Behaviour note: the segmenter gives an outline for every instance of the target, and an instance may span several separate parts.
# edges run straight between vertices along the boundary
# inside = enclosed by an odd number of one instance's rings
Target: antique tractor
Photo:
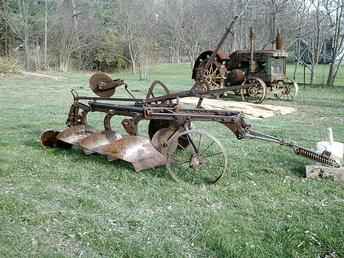
[[[251,28],[250,35],[250,49],[242,50],[238,50],[230,54],[227,54],[220,50],[223,43],[231,31],[232,25],[226,31],[215,50],[208,50],[200,54],[196,60],[193,69],[192,77],[195,81],[195,87],[201,88],[204,91],[214,89],[227,88],[232,91],[235,95],[241,95],[242,100],[254,103],[262,103],[268,94],[270,93],[278,99],[291,100],[296,97],[298,90],[298,86],[296,82],[288,80],[286,73],[286,63],[288,54],[283,48],[283,41],[279,31],[276,38],[275,49],[267,50],[255,50],[255,34]],[[215,97],[221,97],[224,95],[218,95]]]

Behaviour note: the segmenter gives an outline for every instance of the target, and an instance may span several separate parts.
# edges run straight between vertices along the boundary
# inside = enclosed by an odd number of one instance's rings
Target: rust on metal
[[[81,149],[87,154],[97,153],[98,148],[108,145],[117,140],[122,138],[123,137],[119,134],[111,130],[104,130],[106,131],[95,133],[94,133],[83,139],[79,142]]]
[[[249,72],[251,73],[255,73],[256,71],[256,63],[254,55],[255,55],[256,45],[256,36],[254,32],[253,31],[252,26],[250,29],[250,65]]]
[[[184,108],[179,105],[179,98],[194,96],[200,99],[198,106],[201,106],[202,99],[209,94],[224,94],[227,90],[226,88],[209,90],[205,93],[193,88],[187,91],[171,93],[163,83],[158,81],[153,83],[145,99],[137,99],[127,91],[131,98],[90,97],[80,96],[72,90],[73,100],[67,120],[67,128],[61,131],[53,130],[47,130],[41,136],[42,145],[48,147],[69,147],[73,146],[80,149],[87,154],[98,154],[106,156],[110,160],[123,160],[132,164],[136,172],[165,165],[174,179],[180,176],[192,177],[193,175],[210,173],[208,181],[214,183],[219,180],[227,169],[227,157],[221,143],[207,132],[192,128],[193,121],[217,122],[224,125],[239,139],[255,139],[268,141],[292,148],[296,154],[321,162],[329,166],[338,166],[329,155],[317,154],[312,151],[274,137],[255,132],[245,121],[241,113],[236,111],[210,110],[198,108]],[[250,77],[235,89],[243,91],[248,95],[261,94],[258,86],[265,84],[260,78]],[[98,131],[88,125],[87,114],[91,112],[104,113],[104,130]],[[111,119],[115,116],[126,117],[121,123],[128,135],[121,135],[111,128]],[[148,137],[138,136],[138,125],[141,120],[149,120]],[[236,70],[233,80],[241,80],[242,74]],[[162,88],[166,94],[161,96],[155,93],[158,87]],[[216,151],[211,153],[211,146],[217,147]],[[217,169],[220,163],[222,169]]]
[[[177,130],[179,130],[174,127],[170,127],[166,128],[162,128],[157,131],[154,135],[151,141],[154,148],[164,155],[167,156],[168,146],[169,148],[168,143],[171,138],[176,132]]]
[[[54,130],[45,130],[41,135],[40,140],[42,145],[48,147],[56,147],[57,145],[57,141],[58,141],[56,137],[61,132]]]
[[[75,145],[79,145],[80,142],[85,138],[97,132],[96,131],[96,130],[86,125],[77,125],[79,126],[75,126],[69,127],[64,130],[57,135],[56,138],[61,141],[70,144]]]
[[[125,119],[122,121],[122,125],[123,127],[129,135],[133,135],[133,136],[137,135],[138,131],[138,129],[137,125],[138,121],[136,121],[133,119]]]
[[[57,139],[57,135],[61,132],[60,131],[54,130],[46,130],[41,134],[40,141],[43,146],[53,148],[57,148],[55,147],[67,149],[72,147],[72,145],[61,141]]]
[[[280,32],[280,30],[278,30],[276,38],[276,50],[284,50],[284,42],[282,36]]]
[[[112,144],[101,147],[97,150],[97,152],[108,157],[109,160],[115,160],[120,159],[128,162],[132,164],[137,172],[142,170],[156,167],[161,166],[166,164],[166,157],[154,148],[149,139],[143,137],[135,136],[128,136],[113,142]]]
[[[115,80],[112,80],[110,76],[105,73],[99,72],[91,76],[90,80],[89,81],[90,87],[94,93],[100,97],[110,97],[114,94],[117,87],[124,85],[124,81],[119,79]]]
[[[262,50],[256,50],[256,35],[251,27],[249,36],[250,40],[249,49],[243,49],[237,50],[229,54],[224,53],[220,49],[223,44],[230,33],[226,31],[220,40],[215,50],[208,50],[201,53],[196,59],[193,67],[192,78],[195,82],[193,88],[204,94],[216,89],[226,89],[224,94],[219,92],[212,95],[221,98],[231,92],[233,96],[241,94],[242,100],[259,104],[263,102],[268,93],[280,99],[287,100],[292,100],[297,96],[298,90],[298,85],[294,82],[289,80],[287,76],[286,67],[288,54],[284,49],[284,45],[282,37],[279,30],[276,37],[276,49]],[[249,88],[257,87],[258,88],[250,91],[240,89],[240,85],[244,87],[243,82],[251,79],[252,77],[260,79],[263,83],[257,83]],[[256,95],[247,95],[251,92],[255,93],[256,91],[267,92],[264,97]]]
[[[235,85],[239,84],[243,84],[241,83],[244,82],[245,78],[245,74],[242,70],[238,69],[234,69],[228,72],[228,76],[227,78],[231,84]]]

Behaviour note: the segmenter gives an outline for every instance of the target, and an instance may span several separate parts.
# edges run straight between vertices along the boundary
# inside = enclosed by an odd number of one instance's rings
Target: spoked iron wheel
[[[295,81],[291,81],[289,82],[282,82],[278,83],[277,87],[277,92],[275,95],[278,99],[283,100],[287,100],[291,101],[292,100],[297,96],[298,92],[298,85]]]
[[[266,96],[267,91],[265,82],[259,78],[255,77],[251,77],[246,80],[243,84],[243,88],[241,90],[241,94],[242,100],[248,102],[252,103],[259,104],[263,102]],[[245,88],[246,85],[251,85],[246,87]]]
[[[207,68],[206,66],[208,61],[211,55],[207,55],[205,58],[200,61],[201,62],[198,68],[196,69],[198,70],[196,76],[195,80],[204,82],[207,86],[207,90],[210,90],[222,88],[224,79],[222,75],[221,74],[221,63],[215,57],[215,59]]]
[[[206,183],[211,184],[216,183],[223,175],[227,170],[227,156],[223,146],[217,139],[206,132],[199,130],[195,130],[191,129],[177,134],[169,140],[167,154],[167,169],[172,178],[176,181],[183,181],[198,184]],[[188,144],[180,144],[186,140]]]
[[[207,68],[204,72],[203,78],[208,86],[208,90],[209,88],[210,90],[222,88],[222,83],[223,79],[221,75],[220,74],[219,68],[219,64],[218,64],[214,63],[216,64],[211,64],[208,69]]]
[[[165,84],[160,81],[156,80],[157,81],[153,81],[150,87],[146,96],[146,100],[152,98],[160,97],[163,96],[171,94],[168,88]],[[155,104],[159,104],[165,102],[168,104],[171,104],[171,100],[167,100],[165,101],[159,101],[155,102]]]

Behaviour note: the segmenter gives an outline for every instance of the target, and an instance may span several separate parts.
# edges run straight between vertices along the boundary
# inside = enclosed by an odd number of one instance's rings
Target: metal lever
[[[131,92],[129,89],[127,84],[125,82],[124,85],[125,89],[129,96],[133,98],[134,100],[135,98],[135,97]]]
[[[74,102],[75,101],[79,99],[79,96],[76,90],[74,88],[73,90],[72,88],[71,93],[73,97]]]

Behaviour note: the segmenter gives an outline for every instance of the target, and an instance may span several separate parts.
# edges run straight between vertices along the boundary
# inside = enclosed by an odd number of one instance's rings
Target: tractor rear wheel
[[[224,78],[222,65],[220,61],[219,62],[218,57],[215,57],[215,59],[211,64],[207,64],[211,56],[210,52],[209,54],[205,56],[201,59],[199,59],[199,66],[196,68],[195,77],[196,84],[199,86],[202,85],[202,86],[206,85],[207,90],[213,90],[223,88],[224,84]]]

